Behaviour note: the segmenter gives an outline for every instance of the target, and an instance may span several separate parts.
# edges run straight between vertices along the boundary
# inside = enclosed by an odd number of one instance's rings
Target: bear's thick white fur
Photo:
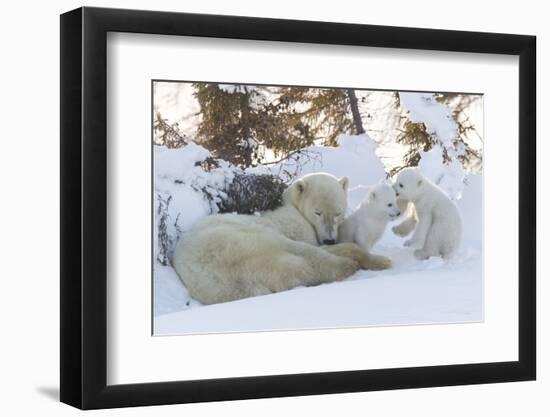
[[[369,190],[365,198],[356,210],[346,218],[339,228],[339,242],[355,242],[366,251],[370,251],[382,236],[389,221],[401,214],[397,201],[396,194],[392,186],[385,183],[380,183]]]
[[[451,257],[460,245],[462,237],[462,220],[457,207],[443,192],[416,168],[406,168],[399,172],[393,186],[399,198],[412,202],[418,217],[418,223],[411,238],[404,245],[416,248],[414,255],[419,259],[426,259],[432,256],[440,256],[445,259]]]
[[[265,212],[261,216],[226,214],[208,216],[195,224],[177,243],[173,259],[173,266],[193,298],[205,304],[218,303],[287,290],[302,285],[315,285],[326,282],[341,280],[351,275],[359,268],[384,269],[390,266],[386,259],[370,255],[355,244],[348,243],[320,246],[324,243],[333,243],[337,238],[337,231],[346,209],[348,180],[344,177],[340,179],[328,174],[317,173],[307,175],[296,181],[283,194],[284,205],[273,211]]]

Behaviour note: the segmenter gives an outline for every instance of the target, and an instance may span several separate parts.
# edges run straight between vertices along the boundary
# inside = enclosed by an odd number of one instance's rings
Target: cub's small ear
[[[283,193],[283,202],[286,204],[291,204],[297,206],[300,199],[305,193],[307,189],[307,183],[302,180],[297,180],[286,189]]]
[[[377,197],[377,195],[375,191],[374,190],[369,193],[369,200],[370,202],[374,201]]]
[[[340,183],[346,193],[348,191],[349,181],[348,177],[344,176],[344,177],[339,178],[338,182]]]

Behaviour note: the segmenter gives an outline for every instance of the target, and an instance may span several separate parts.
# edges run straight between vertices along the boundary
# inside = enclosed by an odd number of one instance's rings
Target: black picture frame
[[[322,394],[532,380],[536,377],[536,62],[536,38],[532,36],[288,20],[83,7],[61,15],[61,309],[61,371],[60,386],[61,401],[82,409],[89,409]],[[519,361],[505,362],[300,374],[119,385],[107,386],[107,284],[106,252],[107,240],[107,181],[106,40],[108,32],[120,32],[328,44],[514,55],[519,56],[519,294]]]

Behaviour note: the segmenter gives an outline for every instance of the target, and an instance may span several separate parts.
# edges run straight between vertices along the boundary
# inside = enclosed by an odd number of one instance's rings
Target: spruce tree
[[[357,97],[353,89],[331,89],[296,87],[285,87],[278,90],[281,95],[280,101],[286,103],[297,112],[304,122],[308,124],[315,137],[324,139],[322,145],[331,146],[337,146],[336,138],[342,134],[361,134],[365,132],[359,111]]]
[[[482,137],[474,125],[465,114],[465,110],[476,102],[483,99],[481,95],[471,94],[445,93],[436,93],[435,97],[437,101],[448,106],[451,109],[454,121],[458,124],[458,135],[454,143],[465,150],[458,158],[466,168],[481,169],[483,157],[481,149],[474,149],[470,142],[467,140],[467,136],[470,134],[478,139],[482,143]]]
[[[195,94],[200,106],[201,121],[198,128],[198,136],[201,143],[217,157],[242,167],[253,166],[261,163],[261,151],[266,148],[283,157],[296,150],[313,144],[314,136],[308,124],[303,121],[300,115],[290,108],[287,102],[279,100],[275,88],[237,85],[222,88],[217,84],[194,83]]]
[[[252,161],[257,159],[257,145],[253,136],[254,122],[253,112],[251,101],[257,93],[252,89],[244,86],[235,88],[234,92],[228,92],[219,88],[218,84],[194,83],[195,95],[201,107],[201,122],[198,128],[198,136],[204,146],[213,152],[216,157],[226,160],[236,165],[247,166],[252,165]]]
[[[474,149],[466,138],[467,132],[472,131],[481,139],[481,137],[469,120],[460,118],[461,113],[476,100],[482,96],[448,93],[434,93],[434,98],[439,102],[448,106],[451,110],[453,119],[457,124],[457,136],[453,141],[453,145],[457,148],[461,149],[461,153],[456,157],[465,168],[476,169],[480,169],[482,164],[482,156],[481,151]],[[403,158],[402,164],[390,170],[389,175],[392,176],[405,167],[417,166],[420,160],[421,155],[421,151],[426,152],[432,149],[437,143],[437,139],[427,131],[425,123],[415,123],[410,120],[406,113],[402,113],[401,118],[402,122],[398,128],[398,133],[396,139],[397,142],[406,146],[407,150]],[[447,153],[447,149],[443,148],[443,162],[447,163],[451,161],[451,156]],[[395,92],[395,108],[400,109],[401,105],[398,92]]]

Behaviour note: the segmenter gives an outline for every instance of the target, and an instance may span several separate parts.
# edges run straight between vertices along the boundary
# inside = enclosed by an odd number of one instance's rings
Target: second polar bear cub
[[[369,190],[364,200],[354,212],[346,218],[339,228],[339,242],[352,242],[356,243],[365,251],[369,252],[383,234],[388,223],[392,219],[398,217],[401,213],[397,203],[396,194],[392,186],[385,183],[380,183]]]
[[[416,168],[404,168],[397,176],[393,186],[399,198],[410,200],[414,205],[419,220],[412,237],[404,245],[416,248],[414,255],[419,259],[426,259],[432,256],[440,256],[445,259],[451,257],[460,245],[462,237],[462,220],[457,207],[444,193],[441,189],[427,178]]]

